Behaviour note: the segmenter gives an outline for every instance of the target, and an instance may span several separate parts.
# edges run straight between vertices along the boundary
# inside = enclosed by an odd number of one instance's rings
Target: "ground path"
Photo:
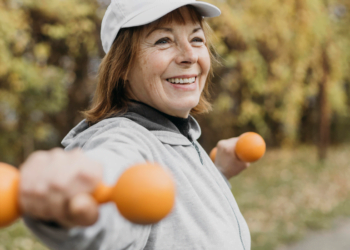
[[[287,247],[282,247],[276,250],[350,250],[350,219],[340,219],[335,222],[333,227],[331,229],[323,231],[309,233],[305,238],[305,239],[297,243],[291,245]]]

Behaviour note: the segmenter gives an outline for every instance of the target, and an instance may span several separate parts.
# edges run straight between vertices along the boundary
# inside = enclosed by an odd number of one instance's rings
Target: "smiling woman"
[[[211,105],[208,100],[210,96],[210,82],[213,71],[211,63],[216,61],[213,52],[214,50],[211,43],[211,29],[197,10],[191,5],[177,9],[149,24],[128,28],[121,29],[100,67],[100,74],[97,88],[91,108],[84,113],[87,121],[93,124],[107,117],[113,116],[117,113],[126,111],[130,99],[140,100],[166,113],[170,107],[174,108],[171,114],[175,116],[187,117],[190,110],[193,115],[211,111]],[[165,82],[180,83],[194,77],[196,82],[187,86],[173,86],[173,92]],[[175,94],[183,89],[188,90],[187,99],[193,99],[182,104],[182,98]],[[158,84],[155,78],[146,81],[145,76],[157,77],[153,74],[158,74]],[[183,106],[190,105],[190,109]],[[184,54],[188,58],[183,58]],[[172,99],[175,103],[170,103]]]
[[[207,112],[212,108],[208,100],[213,57],[210,39],[210,29],[203,18],[217,16],[221,13],[218,8],[208,3],[192,0],[112,0],[102,21],[101,38],[106,55],[101,64],[98,84],[91,108],[84,112],[86,119],[80,122],[62,141],[66,151],[56,149],[46,152],[36,152],[22,165],[19,195],[20,204],[28,226],[43,242],[53,249],[69,250],[74,249],[109,249],[182,250],[195,249],[250,250],[250,235],[248,227],[227,184],[227,179],[247,168],[247,163],[240,161],[234,153],[237,137],[220,141],[217,146],[216,166],[197,141],[201,133],[199,125],[191,115]],[[124,219],[121,214],[142,210],[138,205],[129,205],[119,210],[112,204],[106,204],[99,207],[89,194],[102,182],[112,184],[123,179],[121,174],[129,171],[133,165],[155,161],[174,177],[176,189],[176,201],[171,213],[164,219],[153,225],[136,225]],[[164,205],[165,199],[157,202],[145,195],[146,185],[135,189],[133,185],[126,184],[120,194],[114,189],[110,192],[118,198],[129,197],[132,190],[148,204],[144,208],[156,210]],[[165,179],[156,177],[148,171],[137,175],[137,185],[150,176],[157,182],[163,183]]]

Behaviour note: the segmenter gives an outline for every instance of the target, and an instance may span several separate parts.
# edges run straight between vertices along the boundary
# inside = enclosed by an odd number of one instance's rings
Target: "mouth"
[[[188,85],[194,83],[196,80],[197,76],[193,77],[191,77],[185,78],[184,77],[178,78],[170,78],[166,79],[169,83],[173,84],[184,85]]]

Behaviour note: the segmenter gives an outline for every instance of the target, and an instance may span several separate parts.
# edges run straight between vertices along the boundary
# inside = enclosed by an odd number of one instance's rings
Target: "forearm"
[[[129,244],[141,245],[136,249],[141,249],[141,247],[147,239],[150,229],[148,226],[138,226],[127,221],[119,215],[114,205],[112,204],[107,204],[100,207],[100,216],[98,222],[89,227],[77,227],[69,229],[62,227],[55,227],[29,217],[24,217],[25,223],[40,240],[51,249],[58,250],[75,250],[120,249],[126,249]]]

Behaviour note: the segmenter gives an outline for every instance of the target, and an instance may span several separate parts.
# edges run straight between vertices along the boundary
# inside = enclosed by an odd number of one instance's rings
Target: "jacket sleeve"
[[[39,221],[29,217],[24,217],[25,222],[37,237],[52,249],[63,250],[94,250],[143,249],[147,241],[150,232],[151,226],[145,226],[133,224],[122,217],[114,204],[110,203],[100,206],[100,213],[98,222],[89,227],[77,227],[70,230],[45,224]],[[143,130],[139,128],[134,129],[124,126],[120,126],[102,131],[97,131],[82,147],[85,154],[90,158],[103,164],[104,168],[104,182],[109,185],[113,185],[123,171],[134,164],[152,160],[152,156],[147,141],[147,136]],[[65,150],[71,150],[68,146]]]

